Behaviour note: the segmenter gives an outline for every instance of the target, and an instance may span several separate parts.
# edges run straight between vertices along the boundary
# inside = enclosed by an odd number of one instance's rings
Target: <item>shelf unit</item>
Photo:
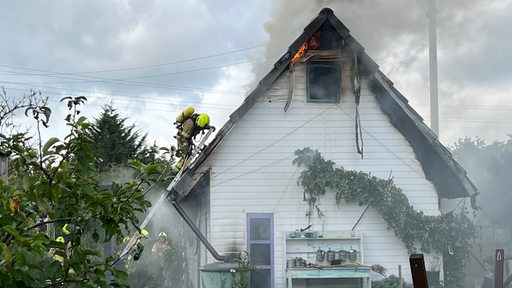
[[[355,231],[301,232],[296,231],[286,232],[284,245],[285,256],[287,284],[288,288],[293,287],[293,279],[345,278],[355,278],[360,279],[360,287],[371,287],[370,275],[371,270],[369,266],[364,266],[364,257],[363,236],[361,232]],[[357,250],[357,258],[351,260],[347,259],[343,262],[340,258],[339,251],[343,250],[347,251],[351,249]],[[339,265],[332,265],[327,260],[327,254],[329,250],[336,252],[335,260],[342,261]],[[317,261],[317,250],[322,249],[325,253],[323,261]],[[295,258],[304,259],[301,264],[295,265]]]

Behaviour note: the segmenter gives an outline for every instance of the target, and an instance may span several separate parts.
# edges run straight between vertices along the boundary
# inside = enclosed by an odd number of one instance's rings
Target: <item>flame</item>
[[[319,45],[317,39],[320,34],[320,32],[318,31],[306,42],[302,44],[298,51],[292,59],[292,64],[294,64],[306,53],[309,48],[313,48],[314,49],[318,47]]]

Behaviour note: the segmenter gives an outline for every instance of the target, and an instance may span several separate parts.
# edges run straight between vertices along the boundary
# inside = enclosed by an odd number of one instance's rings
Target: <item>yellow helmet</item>
[[[68,224],[65,224],[62,229],[62,231],[66,234],[70,234],[70,231],[68,229]]]
[[[65,241],[64,237],[63,236],[59,236],[56,240],[57,242],[64,243]]]
[[[164,232],[160,232],[158,235],[158,237],[163,237],[167,238],[167,234]]]
[[[146,229],[142,229],[141,231],[141,235],[145,237],[148,237],[148,233],[149,234],[147,230]]]
[[[196,119],[196,124],[200,127],[202,128],[209,124],[210,120],[209,116],[207,114],[203,113],[204,114],[200,114]]]

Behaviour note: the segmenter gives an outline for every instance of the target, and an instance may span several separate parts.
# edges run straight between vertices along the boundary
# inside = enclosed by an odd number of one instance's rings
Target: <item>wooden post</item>
[[[399,281],[398,284],[398,288],[403,288],[403,282],[402,269],[401,265],[398,265],[398,275],[399,273],[398,278],[399,278],[398,281]]]
[[[426,273],[423,254],[411,254],[409,258],[410,266],[412,275],[413,285],[414,288],[428,288],[428,285]]]
[[[496,249],[495,258],[494,288],[503,288],[504,268],[504,249]]]

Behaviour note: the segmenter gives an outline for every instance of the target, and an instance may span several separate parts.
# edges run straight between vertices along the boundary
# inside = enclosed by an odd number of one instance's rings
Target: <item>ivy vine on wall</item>
[[[467,216],[467,211],[446,213],[439,216],[430,216],[416,210],[410,205],[407,197],[399,187],[395,186],[392,179],[385,180],[360,171],[346,170],[342,167],[337,167],[333,161],[325,160],[319,152],[310,148],[303,148],[295,152],[296,158],[292,161],[295,165],[306,168],[301,172],[297,184],[302,186],[308,203],[308,215],[311,216],[315,211],[320,218],[324,216],[319,205],[319,200],[325,193],[335,193],[335,198],[339,208],[343,202],[371,206],[380,214],[387,225],[388,230],[392,230],[397,237],[404,243],[409,253],[417,253],[418,249],[427,254],[433,250],[443,254],[444,262],[445,287],[464,287],[464,268],[470,255],[470,251],[475,230],[474,226]]]

